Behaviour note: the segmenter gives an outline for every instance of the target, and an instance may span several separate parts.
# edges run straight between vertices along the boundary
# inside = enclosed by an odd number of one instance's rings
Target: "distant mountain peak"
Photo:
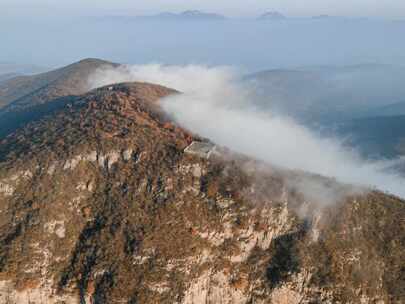
[[[177,14],[170,12],[163,12],[158,14],[154,16],[151,17],[167,18],[172,18],[177,16]]]
[[[224,19],[226,18],[222,15],[214,13],[209,13],[197,10],[187,10],[181,13],[180,12],[180,16],[187,17],[195,18],[212,19]]]
[[[33,118],[37,118],[48,113],[76,96],[86,93],[89,89],[88,80],[91,75],[100,68],[107,67],[112,68],[118,66],[118,64],[94,58],[87,58],[71,64],[48,72],[30,76],[23,76],[12,78],[5,78],[2,82],[0,77],[0,138],[6,135],[20,125],[29,121]]]
[[[337,18],[336,16],[332,16],[325,14],[322,14],[314,16],[313,15],[312,19],[326,19]]]
[[[275,11],[270,11],[261,15],[258,19],[261,20],[282,20],[287,19],[287,17],[279,12]]]
[[[77,65],[82,64],[101,64],[114,65],[114,64],[108,61],[97,58],[93,58],[89,57],[90,58],[85,58],[80,60],[80,61],[74,63],[72,63]]]
[[[164,12],[152,17],[170,19],[178,19],[197,20],[221,20],[225,19],[225,16],[219,14],[213,13],[209,13],[198,10],[187,10],[179,13],[165,12]]]
[[[185,11],[184,11],[180,14],[185,15],[197,15],[206,14],[201,11],[197,10],[187,10]]]
[[[21,104],[25,104],[24,96],[28,104],[42,103],[47,99],[64,96],[82,94],[89,90],[85,84],[89,75],[99,68],[105,66],[116,67],[117,64],[99,59],[93,58],[87,58],[71,64],[51,71],[40,74],[30,76],[26,76],[22,79],[13,79],[0,86],[0,108],[17,101]],[[7,87],[7,90],[2,90],[2,86]]]

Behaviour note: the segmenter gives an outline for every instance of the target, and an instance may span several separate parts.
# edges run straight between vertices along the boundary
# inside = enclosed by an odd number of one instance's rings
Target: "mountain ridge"
[[[76,95],[85,93],[88,89],[87,84],[82,81],[97,69],[104,66],[113,67],[118,66],[118,64],[92,58],[88,58],[58,69],[32,76],[20,76],[8,80],[0,85],[0,109],[7,106],[22,107],[27,103],[33,104],[42,102],[42,98],[41,94],[45,90],[54,90],[55,92],[44,93],[47,100],[59,97],[70,95]],[[63,83],[69,82],[69,86]]]
[[[20,129],[0,142],[0,300],[57,303],[140,303],[223,304],[324,302],[329,303],[394,303],[402,300],[405,279],[401,263],[404,258],[403,220],[405,206],[403,201],[376,191],[348,196],[336,205],[324,206],[307,202],[293,179],[309,181],[309,175],[266,167],[248,158],[225,151],[207,158],[186,152],[190,143],[205,140],[176,125],[159,107],[160,98],[179,92],[158,85],[139,83],[111,85],[94,90],[68,103],[60,110]],[[337,187],[336,183],[320,178],[327,187]]]
[[[36,75],[28,76],[21,76],[6,80],[0,83],[0,139],[4,137],[30,121],[38,119],[62,107],[67,103],[73,100],[79,95],[86,93],[89,89],[88,78],[99,69],[108,67],[109,68],[117,67],[117,64],[98,59],[88,58],[58,69]]]
[[[221,20],[225,20],[228,18],[223,15],[215,13],[211,13],[198,10],[186,10],[178,13],[170,12],[163,12],[155,15],[147,16],[138,16],[134,18],[149,19],[172,20],[199,21],[210,21]]]
[[[287,19],[287,17],[281,13],[276,11],[269,11],[264,13],[258,17],[258,20],[283,20]]]

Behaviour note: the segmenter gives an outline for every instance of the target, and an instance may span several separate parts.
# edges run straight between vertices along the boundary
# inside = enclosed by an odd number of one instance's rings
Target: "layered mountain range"
[[[0,142],[0,303],[182,303],[186,304],[221,303],[402,303],[405,298],[405,221],[405,202],[398,198],[376,191],[360,189],[338,183],[332,179],[307,173],[276,168],[219,146],[179,126],[162,109],[159,101],[164,97],[180,93],[173,89],[146,83],[124,83],[109,85],[86,93],[74,86],[55,95],[45,94],[56,98],[43,99],[34,94],[32,99],[22,96],[15,100],[27,100],[22,103],[2,98],[3,104],[30,109],[36,104],[50,105],[63,96],[72,96],[39,117],[11,130]],[[312,180],[342,195],[334,205],[309,199],[298,185]]]

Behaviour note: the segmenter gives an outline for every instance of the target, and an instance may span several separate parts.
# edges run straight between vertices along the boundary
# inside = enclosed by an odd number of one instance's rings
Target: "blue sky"
[[[231,16],[253,16],[269,10],[275,10],[291,16],[307,16],[323,14],[351,16],[393,18],[405,18],[405,0],[399,0],[288,0],[176,0],[86,0],[88,1],[78,0],[0,0],[0,8],[3,6],[2,12],[6,11],[13,14],[48,14],[52,13],[88,15],[118,14],[122,13],[129,14],[143,14],[154,13],[164,11],[178,11],[190,9],[196,9],[220,13]]]

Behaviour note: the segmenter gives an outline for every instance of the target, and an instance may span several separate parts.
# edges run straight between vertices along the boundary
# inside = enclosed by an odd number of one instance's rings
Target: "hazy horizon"
[[[122,14],[136,15],[151,14],[169,11],[199,10],[222,14],[232,17],[250,17],[259,15],[267,11],[278,11],[286,15],[296,17],[301,16],[306,17],[326,14],[336,16],[361,17],[374,17],[399,19],[405,18],[405,3],[395,0],[380,1],[372,3],[368,0],[359,0],[355,2],[348,0],[309,0],[305,1],[305,5],[297,5],[297,2],[293,0],[275,0],[270,3],[259,0],[250,1],[248,8],[245,1],[239,0],[211,0],[207,1],[197,0],[188,1],[182,0],[174,0],[169,2],[163,0],[141,1],[134,2],[129,0],[120,0],[112,2],[107,0],[98,1],[96,7],[94,3],[84,3],[78,0],[68,1],[60,1],[56,4],[49,0],[0,0],[0,6],[3,6],[3,11],[7,10],[8,14],[14,15],[25,14],[43,14],[82,15],[97,15]]]
[[[250,72],[270,69],[333,65],[340,66],[362,64],[382,64],[405,65],[405,56],[402,51],[405,47],[405,40],[400,38],[405,30],[405,22],[362,19],[288,19],[281,22],[262,22],[255,20],[230,19],[225,21],[215,22],[208,21],[192,22],[173,21],[111,18],[60,17],[56,15],[52,17],[8,18],[0,18],[0,34],[2,38],[2,51],[0,55],[0,62],[56,67],[65,65],[87,57],[98,58],[123,63],[135,64],[156,63],[176,65],[198,64],[211,66],[216,65],[231,65]]]
[[[2,51],[0,55],[0,62],[36,65],[52,68],[62,66],[88,57],[132,64],[156,63],[178,65],[196,64],[205,65],[231,65],[250,72],[270,69],[333,65],[342,66],[361,64],[382,64],[405,65],[405,41],[401,38],[405,28],[405,3],[393,0],[372,3],[368,0],[351,1],[347,0],[310,0],[301,5],[292,0],[275,0],[270,3],[258,0],[251,1],[248,6],[241,0],[232,1],[228,0],[210,1],[194,0],[190,1],[180,0],[169,1],[158,0],[133,2],[128,0],[109,1],[102,0],[95,3],[76,0],[55,2],[48,0],[0,0],[0,9],[3,13],[0,23],[0,34],[2,38]],[[110,17],[115,16],[137,16],[154,15],[164,12],[181,12],[186,10],[200,10],[204,12],[222,14],[231,18],[218,22],[207,21],[184,23],[179,20],[168,22],[153,18],[149,20]],[[259,22],[256,17],[268,11],[276,11],[290,18],[279,22]],[[345,18],[314,19],[310,17],[319,15],[340,16]]]

